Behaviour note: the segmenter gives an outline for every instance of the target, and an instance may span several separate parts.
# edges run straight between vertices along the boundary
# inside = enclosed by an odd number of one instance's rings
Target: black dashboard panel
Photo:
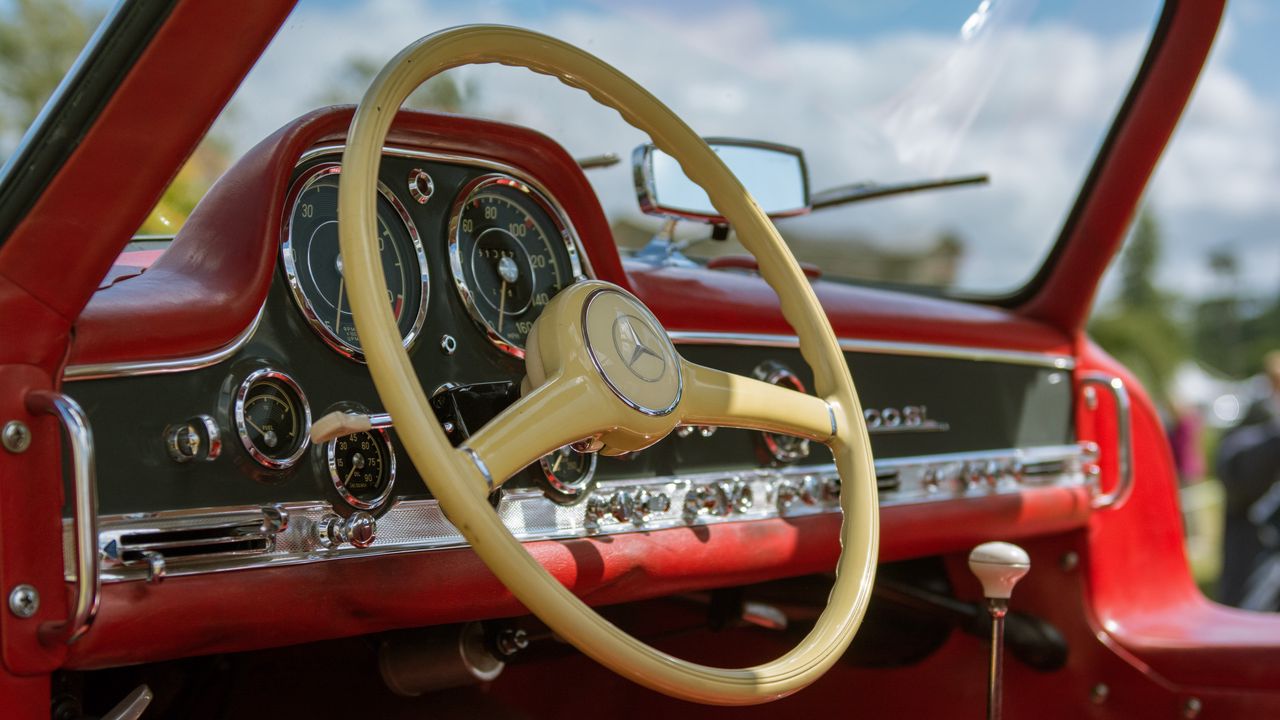
[[[342,515],[351,511],[336,494],[323,448],[310,446],[295,465],[281,471],[264,468],[250,457],[237,433],[234,404],[237,389],[252,372],[268,368],[288,374],[304,393],[313,420],[336,408],[380,412],[382,407],[365,365],[335,350],[308,321],[292,293],[282,263],[278,263],[257,327],[230,357],[210,366],[167,373],[82,380],[69,384],[67,392],[84,406],[94,429],[97,451],[100,512],[105,515],[318,501],[331,502]],[[1049,363],[992,362],[918,353],[854,352],[846,353],[872,424],[874,453],[881,459],[1070,444],[1072,440],[1070,374]],[[523,375],[523,361],[495,345],[469,312],[454,284],[447,249],[450,214],[459,191],[477,178],[504,168],[419,154],[385,155],[379,177],[408,211],[424,246],[429,281],[426,320],[409,354],[428,395],[448,387],[482,385],[489,389],[488,415],[502,407],[502,393],[514,393]],[[648,450],[619,458],[599,458],[597,481],[779,466],[756,432],[721,429],[674,434]],[[679,348],[691,361],[749,376],[764,363],[783,364],[810,388],[811,374],[795,348],[750,346],[751,338],[683,343],[677,333]],[[223,442],[220,456],[210,462],[174,462],[166,441],[166,430],[201,415],[211,417]],[[394,499],[429,498],[421,477],[391,429],[390,437],[397,456]],[[430,173],[435,191],[426,203],[417,202],[407,181],[423,171]],[[511,491],[540,487],[541,472],[536,463],[506,484]],[[296,175],[338,159],[336,151],[313,153],[298,166]],[[826,465],[832,460],[826,449],[816,445],[797,465]],[[473,416],[464,423],[475,427],[486,418]]]

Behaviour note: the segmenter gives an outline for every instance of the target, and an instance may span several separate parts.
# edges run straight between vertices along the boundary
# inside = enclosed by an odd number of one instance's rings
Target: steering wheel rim
[[[843,654],[862,619],[870,596],[878,545],[878,505],[869,439],[851,375],[832,329],[809,284],[775,228],[716,154],[680,119],[640,85],[592,55],[559,40],[515,27],[467,26],[428,35],[404,49],[376,76],[352,119],[339,182],[339,233],[348,297],[376,389],[396,423],[399,436],[443,510],[481,558],[520,601],[562,637],[614,671],[652,689],[690,701],[724,705],[754,704],[782,697],[811,684]],[[389,306],[376,243],[374,188],[384,142],[395,115],[407,96],[429,78],[452,67],[486,62],[525,67],[585,91],[651,137],[706,193],[759,263],[760,274],[778,295],[783,315],[797,332],[801,354],[814,372],[817,398],[691,364],[680,357],[656,318],[626,290],[596,280],[574,284],[551,299],[529,335],[524,396],[456,450],[443,433],[405,351]],[[828,605],[807,637],[779,659],[749,668],[723,669],[686,662],[643,644],[599,616],[537,563],[509,533],[486,499],[492,489],[525,464],[569,441],[592,436],[610,452],[623,452],[651,445],[681,423],[729,425],[798,434],[829,445],[842,480],[842,551]],[[663,362],[656,390],[623,373],[623,348],[643,347]],[[589,425],[595,432],[571,437]]]

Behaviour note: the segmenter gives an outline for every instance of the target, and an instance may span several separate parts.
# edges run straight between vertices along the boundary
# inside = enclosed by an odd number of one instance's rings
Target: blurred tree
[[[1100,345],[1133,371],[1161,405],[1170,408],[1169,385],[1177,368],[1187,358],[1187,344],[1181,328],[1172,315],[1177,297],[1158,289],[1153,276],[1160,260],[1161,240],[1159,224],[1150,209],[1142,211],[1121,257],[1121,287],[1115,302],[1111,306],[1096,314],[1089,325],[1089,333]]]
[[[20,135],[33,121],[85,44],[92,30],[101,20],[101,12],[87,8],[78,0],[12,0],[11,11],[0,17],[0,137]]]

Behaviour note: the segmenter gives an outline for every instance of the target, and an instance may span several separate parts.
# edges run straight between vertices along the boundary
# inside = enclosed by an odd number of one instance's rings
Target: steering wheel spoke
[[[569,379],[560,378],[548,382],[534,389],[501,413],[468,439],[458,450],[469,456],[471,463],[477,466],[492,491],[532,462],[568,444],[593,437],[606,429],[607,419],[601,417],[594,393],[583,377]]]
[[[681,358],[682,372],[685,379],[684,394],[680,410],[682,424],[723,426],[786,434],[826,443],[836,435],[836,415],[831,405],[823,399],[759,380],[698,365]]]

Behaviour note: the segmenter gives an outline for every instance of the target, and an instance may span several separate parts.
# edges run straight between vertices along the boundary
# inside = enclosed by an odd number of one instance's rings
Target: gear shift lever
[[[988,609],[992,619],[992,635],[988,690],[988,720],[997,720],[1001,719],[1004,621],[1013,587],[1030,570],[1030,559],[1025,550],[1013,544],[1001,542],[989,542],[978,546],[971,551],[968,562],[970,570],[981,582]]]

